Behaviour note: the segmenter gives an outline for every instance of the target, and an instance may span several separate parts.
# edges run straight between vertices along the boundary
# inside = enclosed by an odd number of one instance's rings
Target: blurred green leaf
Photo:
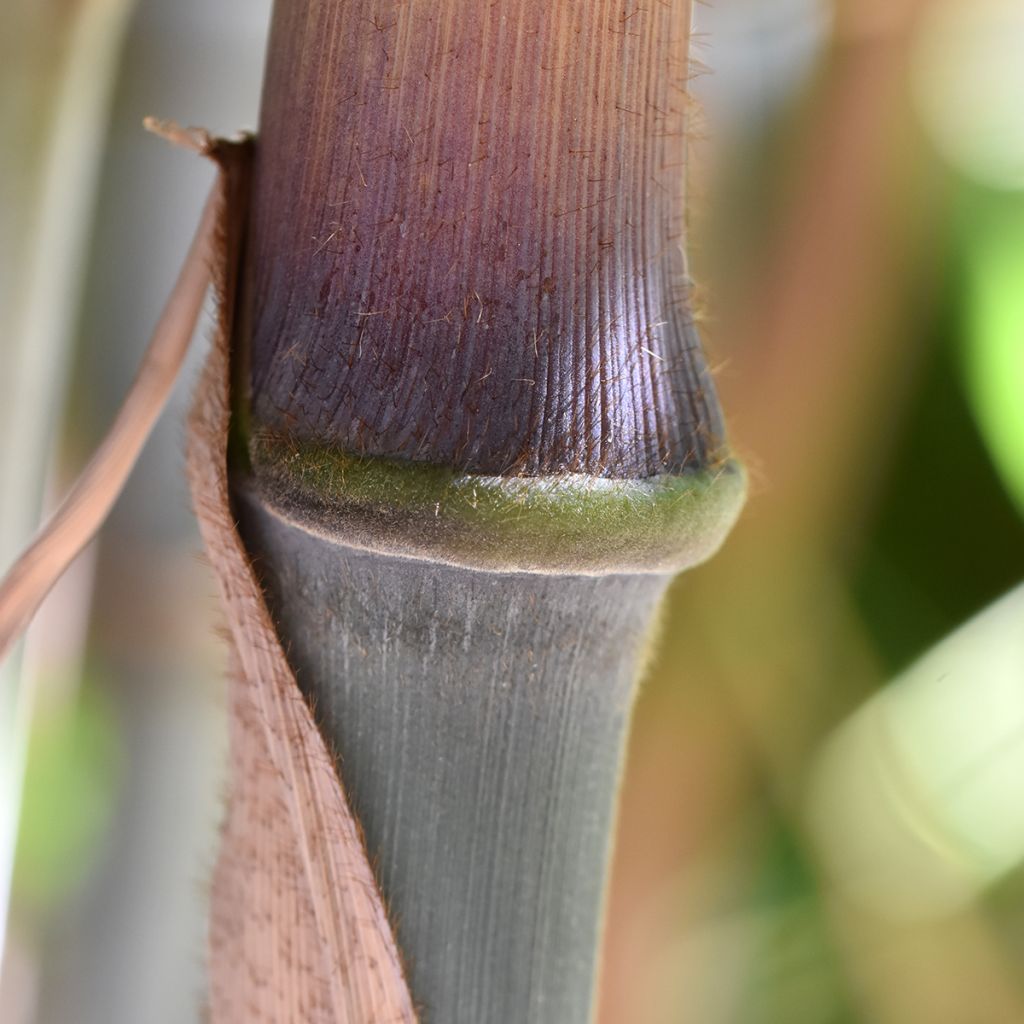
[[[902,436],[892,439],[895,455],[853,579],[853,590],[861,615],[887,674],[893,675],[1016,584],[1024,571],[1024,535],[1020,519],[975,422],[967,397],[959,351],[964,272],[957,266],[947,276],[946,300],[921,327],[932,335],[931,354]],[[1018,381],[1018,399],[1024,389]]]
[[[740,981],[742,995],[736,1024],[775,1024],[782,1021],[811,1022],[818,1024],[851,1024],[858,1019],[820,897],[818,882],[801,849],[802,840],[787,821],[776,817],[770,823],[765,847],[753,883],[752,903],[759,909],[750,974]]]
[[[1017,193],[989,193],[971,196],[964,245],[967,268],[965,349],[967,381],[972,410],[997,470],[1020,511],[1024,514],[1024,195]]]
[[[35,720],[29,746],[22,811],[15,866],[15,896],[21,901],[42,911],[66,897],[88,872],[111,817],[121,761],[119,738],[113,711],[96,687],[85,687],[77,702],[54,709],[41,709]]]

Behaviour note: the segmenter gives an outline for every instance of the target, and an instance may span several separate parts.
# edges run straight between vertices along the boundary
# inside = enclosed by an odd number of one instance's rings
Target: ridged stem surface
[[[724,452],[721,421],[691,315],[684,253],[683,187],[690,0],[624,6],[614,0],[279,0],[275,5],[255,171],[247,302],[253,412],[258,426],[362,454],[407,458],[479,473],[540,475],[562,472],[637,478],[716,464]]]

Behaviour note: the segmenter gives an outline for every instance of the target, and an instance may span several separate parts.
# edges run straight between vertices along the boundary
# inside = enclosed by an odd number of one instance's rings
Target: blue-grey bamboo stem
[[[661,575],[559,576],[493,573],[364,551],[305,529],[251,496],[241,502],[245,534],[259,564],[291,662],[338,754],[340,772],[392,911],[414,994],[427,1022],[567,1024],[591,1020],[604,888],[607,879],[616,790],[634,692],[637,661],[668,577]]]

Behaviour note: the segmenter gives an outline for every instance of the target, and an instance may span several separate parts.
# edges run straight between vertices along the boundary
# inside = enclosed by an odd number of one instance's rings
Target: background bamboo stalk
[[[5,195],[0,226],[0,328],[4,341],[4,371],[0,377],[0,565],[6,567],[37,524],[55,416],[65,390],[70,342],[80,298],[83,265],[119,48],[132,5],[131,0],[82,0],[73,4],[11,2],[0,11],[0,118],[6,130],[0,165]],[[0,663],[0,961],[2,965],[25,758],[38,681],[38,667],[15,656]]]
[[[205,566],[195,555],[198,539],[182,470],[182,417],[202,352],[196,344],[192,361],[90,559],[98,584],[75,583],[92,601],[69,618],[66,593],[58,594],[27,653],[42,684],[35,712],[13,896],[12,963],[5,963],[1,1017],[18,1022],[195,1021],[204,986],[205,891],[222,803],[224,655],[214,629],[215,602]],[[100,188],[88,207],[93,229],[75,265],[85,280],[84,299],[73,320],[68,350],[47,369],[70,375],[60,429],[56,493],[68,486],[67,470],[83,465],[123,397],[178,268],[213,173],[207,162],[172,152],[141,130],[144,114],[177,114],[194,125],[255,126],[269,2],[141,1],[129,22],[112,103],[98,128],[84,118],[76,126],[100,152]],[[20,6],[41,22],[52,7],[70,24],[84,4],[4,3],[1,76],[30,63],[40,75],[47,67],[39,52],[66,59],[68,39],[51,27],[42,45],[7,21]],[[0,110],[31,119],[32,137],[42,143],[55,94],[47,94],[42,112],[18,86],[3,87]],[[30,155],[18,123],[5,116],[2,164]],[[33,209],[16,191],[2,188],[0,218],[6,226]],[[74,217],[56,225],[61,259],[78,245]],[[70,187],[86,183],[88,161],[63,160]],[[98,74],[76,92],[83,104],[102,81]],[[34,423],[24,422],[9,438],[29,442]],[[20,276],[4,272],[0,287],[19,289]],[[49,300],[58,306],[61,287],[52,273]],[[4,356],[13,351],[14,337],[6,333],[0,342]],[[37,521],[33,516],[19,537],[23,543]],[[0,371],[0,393],[13,381]],[[0,502],[14,496],[1,484]],[[19,253],[4,243],[2,257]],[[20,1017],[19,992],[28,1000]],[[4,302],[1,317],[17,308]]]

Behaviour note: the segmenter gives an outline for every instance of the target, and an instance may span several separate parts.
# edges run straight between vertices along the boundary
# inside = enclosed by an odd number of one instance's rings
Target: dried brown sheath
[[[188,466],[194,501],[206,549],[217,578],[230,633],[235,671],[231,684],[231,758],[227,818],[212,887],[209,972],[211,1020],[216,1024],[267,1021],[275,1024],[327,1022],[413,1021],[415,1017],[384,907],[365,854],[359,828],[348,807],[332,759],[289,670],[237,533],[228,500],[227,459],[230,418],[230,350],[236,277],[246,205],[250,146],[218,142],[210,154],[223,166],[222,249],[215,269],[221,307],[217,334],[196,397],[189,435]]]

